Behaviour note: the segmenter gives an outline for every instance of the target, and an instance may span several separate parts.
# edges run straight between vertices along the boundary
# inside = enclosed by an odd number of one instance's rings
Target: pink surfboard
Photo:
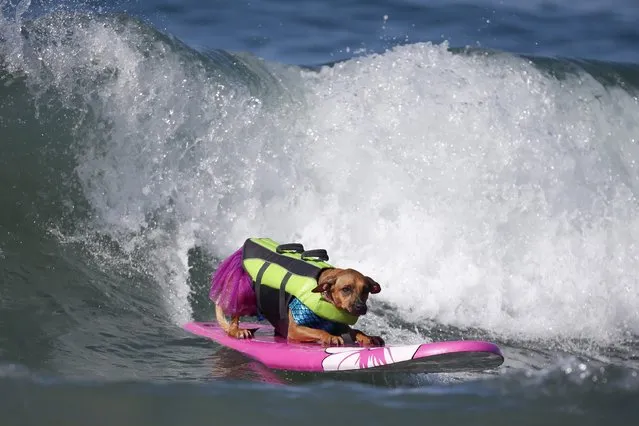
[[[435,373],[480,371],[495,368],[503,363],[504,358],[499,347],[493,343],[482,341],[449,341],[404,345],[388,345],[384,347],[362,347],[358,345],[350,345],[338,347],[324,347],[318,344],[289,343],[286,339],[273,336],[273,329],[270,324],[242,323],[243,328],[256,329],[254,338],[245,340],[232,338],[226,335],[216,322],[189,322],[182,327],[189,332],[215,341],[220,344],[238,351],[251,358],[256,360],[273,369],[283,370],[316,372],[357,371],[365,370],[419,373]]]

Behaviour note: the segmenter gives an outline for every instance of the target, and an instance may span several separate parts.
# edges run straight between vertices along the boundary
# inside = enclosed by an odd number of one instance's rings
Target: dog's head
[[[372,279],[353,269],[344,269],[335,268],[322,271],[318,280],[318,284],[312,291],[317,293],[321,293],[326,300],[332,303],[337,307],[357,316],[366,314],[367,310],[366,304],[369,294],[375,294],[381,291],[380,285]]]

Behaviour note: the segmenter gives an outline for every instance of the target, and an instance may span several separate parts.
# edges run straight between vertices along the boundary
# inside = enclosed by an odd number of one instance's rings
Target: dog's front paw
[[[377,336],[368,336],[362,333],[358,333],[360,334],[357,334],[356,339],[357,343],[363,346],[384,346],[385,344],[384,340],[381,337]]]
[[[253,330],[251,330],[238,328],[238,329],[233,330],[229,333],[231,337],[234,337],[238,339],[246,339],[254,337]]]
[[[385,343],[383,339],[379,336],[370,336],[371,344],[374,346],[385,346]]]
[[[344,341],[342,337],[341,336],[337,336],[327,333],[320,338],[320,343],[324,346],[340,346],[344,345]]]

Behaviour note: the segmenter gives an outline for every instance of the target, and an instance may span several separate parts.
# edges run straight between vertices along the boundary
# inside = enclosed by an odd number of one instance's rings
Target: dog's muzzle
[[[362,315],[366,314],[367,310],[367,306],[366,305],[363,301],[359,300],[353,304],[353,305],[352,309],[354,314],[358,315]]]

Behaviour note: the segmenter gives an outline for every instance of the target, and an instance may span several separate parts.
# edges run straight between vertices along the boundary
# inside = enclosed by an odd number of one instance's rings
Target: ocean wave
[[[443,326],[480,329],[489,336],[506,341],[585,341],[584,345],[621,346],[639,333],[637,220],[636,68],[624,65],[522,57],[502,52],[452,51],[447,44],[416,43],[312,69],[268,63],[250,55],[219,51],[199,52],[127,15],[101,15],[66,11],[27,21],[0,20],[1,98],[11,100],[2,106],[4,184],[0,192],[19,216],[36,223],[60,245],[77,244],[83,272],[95,262],[102,267],[87,273],[102,301],[121,310],[127,299],[139,300],[138,310],[177,326],[197,315],[211,315],[206,299],[206,284],[216,260],[235,249],[250,235],[327,248],[334,263],[364,270],[383,284],[379,300],[392,307],[404,322],[416,328],[431,321]],[[386,319],[391,316],[372,300],[376,316],[368,324],[384,333],[402,336]],[[135,339],[136,327],[107,326],[104,333],[125,333],[126,346]],[[195,265],[201,275],[194,283],[194,249],[205,253]],[[21,238],[18,222],[7,220],[5,225]],[[62,306],[80,306],[80,296],[71,296]],[[15,245],[0,240],[5,257]],[[20,266],[37,272],[39,266],[28,262]]]

